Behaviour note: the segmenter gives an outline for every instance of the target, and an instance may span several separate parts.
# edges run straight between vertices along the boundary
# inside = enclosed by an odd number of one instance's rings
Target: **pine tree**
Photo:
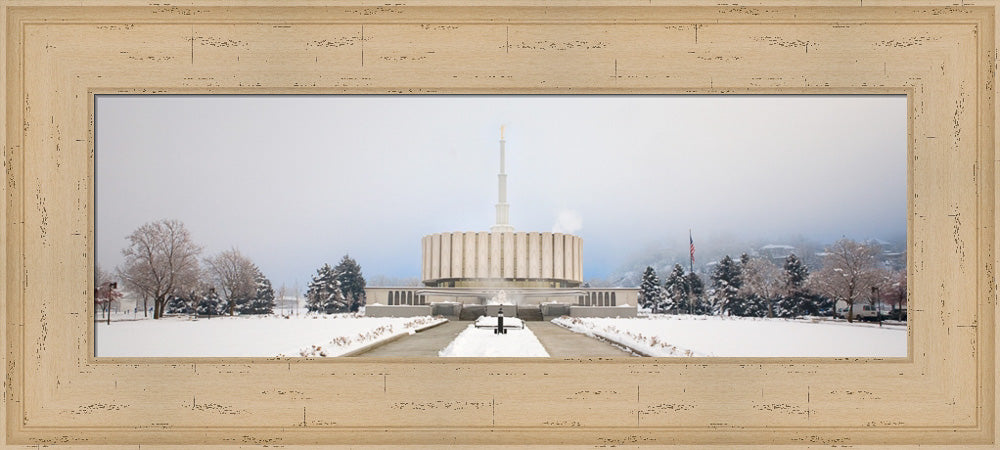
[[[791,292],[804,290],[807,281],[809,276],[809,270],[793,252],[787,256],[783,267],[786,275],[785,279],[786,283],[786,289]]]
[[[730,303],[729,313],[734,316],[751,317],[768,317],[768,308],[766,299],[756,294],[752,293],[746,295],[740,296]]]
[[[664,299],[661,304],[660,309],[666,311],[670,311],[675,313],[680,309],[686,309],[686,303],[689,290],[684,270],[680,264],[676,264],[664,284]]]
[[[713,312],[718,315],[731,314],[734,309],[742,311],[742,306],[738,304],[739,300],[738,294],[742,285],[741,274],[741,268],[739,264],[733,260],[730,256],[726,255],[715,268],[711,277],[713,290],[712,294],[713,308]]]
[[[689,314],[698,314],[702,315],[711,313],[711,309],[707,303],[702,300],[705,293],[705,287],[704,283],[699,275],[693,272],[689,272],[685,277],[688,288],[688,296],[685,303],[685,308]]]
[[[228,313],[228,302],[221,299],[215,289],[209,289],[199,300],[196,309],[197,315],[220,315]]]
[[[346,254],[340,262],[333,270],[339,275],[337,277],[343,297],[347,299],[350,311],[354,312],[358,311],[360,307],[365,305],[365,292],[366,282],[362,274],[360,265]]]
[[[242,303],[239,310],[239,314],[271,314],[275,305],[274,301],[275,297],[271,283],[255,265],[254,270],[255,291],[254,296],[247,301]]]
[[[350,305],[343,295],[337,273],[328,264],[324,264],[313,278],[308,287],[306,294],[307,309],[311,312],[322,312],[326,313],[343,312],[348,310]]]
[[[784,291],[782,296],[778,303],[777,313],[778,317],[791,317],[817,314],[823,300],[808,292],[807,283],[809,276],[809,270],[796,255],[790,254],[785,260],[783,267]]]
[[[166,314],[192,314],[196,311],[191,305],[193,304],[192,300],[178,295],[170,295],[168,297],[164,312]]]
[[[654,269],[648,266],[644,271],[642,281],[639,290],[639,297],[638,302],[643,309],[649,309],[656,312],[656,308],[659,304],[663,295],[662,287]]]

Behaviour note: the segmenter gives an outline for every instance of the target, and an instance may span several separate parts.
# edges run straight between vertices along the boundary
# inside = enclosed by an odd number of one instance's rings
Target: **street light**
[[[882,322],[880,304],[879,290],[878,286],[871,286],[872,295],[876,301],[876,309],[878,321],[881,328]]]
[[[212,299],[213,303],[209,305],[208,306],[208,318],[210,319],[213,314],[213,310],[215,306],[214,301],[215,293],[216,291],[214,287],[210,287],[208,291],[208,296]]]

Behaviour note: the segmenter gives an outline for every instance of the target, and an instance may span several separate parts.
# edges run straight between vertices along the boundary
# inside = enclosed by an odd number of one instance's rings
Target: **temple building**
[[[632,288],[583,288],[582,238],[571,234],[533,231],[516,231],[509,221],[509,205],[507,201],[506,144],[501,126],[499,147],[498,200],[496,206],[496,221],[489,231],[471,232],[443,232],[424,236],[421,241],[422,254],[421,273],[422,287],[372,287],[366,289],[369,315],[407,315],[409,309],[416,315],[417,308],[387,308],[382,306],[419,306],[421,310],[433,307],[434,314],[471,316],[489,311],[488,305],[502,302],[506,312],[516,308],[518,316],[529,320],[551,315],[567,315],[574,306],[578,312],[593,315],[634,315],[639,290]],[[631,306],[631,314],[623,312]]]

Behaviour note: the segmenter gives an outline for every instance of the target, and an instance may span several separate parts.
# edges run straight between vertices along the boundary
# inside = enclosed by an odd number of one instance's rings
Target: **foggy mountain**
[[[822,264],[822,254],[827,246],[834,242],[819,242],[799,237],[795,237],[782,240],[739,240],[723,237],[700,242],[696,240],[694,271],[704,277],[710,276],[715,264],[727,254],[736,260],[744,253],[754,257],[768,257],[781,268],[785,258],[792,252],[812,271],[818,270]],[[688,246],[660,246],[648,252],[634,255],[627,262],[611,272],[607,278],[594,278],[586,281],[593,287],[638,287],[641,281],[643,271],[647,266],[652,267],[662,279],[677,263],[689,271],[690,259]],[[898,268],[905,265],[905,232],[901,236],[889,239],[873,238],[855,239],[863,242],[877,244],[883,247],[884,262]]]

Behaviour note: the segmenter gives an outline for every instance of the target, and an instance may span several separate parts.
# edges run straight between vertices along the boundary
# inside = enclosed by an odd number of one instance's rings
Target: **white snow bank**
[[[377,341],[386,339],[445,320],[431,317],[401,318],[370,318],[347,314],[343,315],[317,314],[284,318],[280,316],[246,316],[202,318],[195,320],[185,317],[171,317],[155,320],[103,323],[95,324],[96,355],[100,357],[218,357],[337,356]]]
[[[855,326],[838,323],[816,323],[779,319],[720,317],[716,316],[660,315],[646,318],[557,318],[552,322],[576,332],[607,339],[651,356],[785,357],[906,357],[907,336],[905,327],[873,327],[869,325]]]
[[[549,355],[541,344],[531,331],[525,328],[508,330],[507,334],[497,336],[492,328],[479,328],[471,324],[460,333],[447,347],[439,352],[439,356],[444,357],[548,357]]]

